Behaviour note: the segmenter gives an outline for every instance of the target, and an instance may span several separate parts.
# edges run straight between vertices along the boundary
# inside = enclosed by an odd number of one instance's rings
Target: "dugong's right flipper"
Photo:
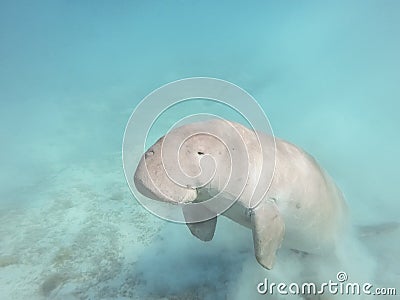
[[[251,213],[251,217],[253,238],[256,260],[263,266],[268,269],[272,269],[275,259],[276,252],[280,247],[284,236],[285,226],[282,218],[274,201],[272,200],[263,200],[266,201],[254,209]]]
[[[194,223],[186,223],[192,234],[198,238],[203,241],[211,241],[214,235],[215,229],[216,229],[217,217],[214,217],[205,221]],[[190,220],[199,219],[195,216],[199,214],[206,215],[204,210],[209,210],[203,206],[196,207],[196,209],[191,208],[191,209],[186,208],[186,206],[183,206],[183,213],[186,221],[189,222]]]

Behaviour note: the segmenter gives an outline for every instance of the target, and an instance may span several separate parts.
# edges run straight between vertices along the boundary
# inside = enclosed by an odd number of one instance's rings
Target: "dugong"
[[[298,147],[288,142],[265,133],[254,131],[241,124],[222,119],[213,119],[184,125],[173,129],[161,138],[144,153],[138,165],[133,178],[135,186],[141,194],[155,200],[181,205],[187,225],[193,235],[206,242],[213,238],[218,216],[222,215],[252,230],[256,260],[265,268],[272,269],[278,249],[283,247],[312,254],[323,255],[333,253],[338,246],[342,235],[347,231],[348,211],[343,195],[332,179],[313,157]],[[194,209],[187,209],[186,205],[192,203],[205,204]],[[205,213],[206,218],[193,222],[195,215]],[[214,197],[217,201],[210,205],[207,200]],[[228,207],[224,211],[220,207]]]

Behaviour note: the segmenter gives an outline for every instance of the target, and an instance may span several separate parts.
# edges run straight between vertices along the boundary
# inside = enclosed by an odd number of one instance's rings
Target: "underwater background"
[[[166,83],[186,77],[205,76],[220,78],[238,85],[250,93],[265,110],[276,136],[292,142],[309,152],[332,176],[345,194],[355,226],[399,222],[400,117],[400,2],[395,0],[365,1],[38,1],[2,1],[0,8],[0,299],[245,299],[268,298],[257,294],[256,285],[266,277],[279,281],[301,279],[297,260],[284,253],[272,271],[264,270],[254,259],[251,232],[224,218],[219,219],[214,240],[205,244],[193,237],[185,226],[165,221],[151,214],[135,200],[125,180],[121,156],[122,140],[126,124],[136,105],[150,92]],[[398,296],[388,296],[384,299],[400,299],[400,229],[379,231],[362,239],[363,257],[376,266],[367,279],[377,286],[397,288]],[[354,262],[347,272],[363,273],[364,263]],[[168,128],[159,128],[158,136],[163,136]]]

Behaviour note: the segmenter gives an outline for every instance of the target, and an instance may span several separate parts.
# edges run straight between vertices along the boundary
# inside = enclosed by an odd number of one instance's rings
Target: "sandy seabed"
[[[45,298],[66,299],[135,297],[133,290],[138,279],[128,273],[134,270],[138,255],[151,241],[154,235],[160,230],[161,220],[150,214],[134,200],[124,179],[119,155],[114,155],[100,164],[89,164],[82,166],[72,166],[62,169],[57,176],[44,181],[41,185],[28,188],[22,193],[39,195],[40,200],[27,206],[10,207],[0,212],[1,231],[0,282],[0,293],[3,299],[40,299]],[[114,285],[119,279],[119,286]]]
[[[276,267],[270,273],[258,266],[254,258],[250,231],[224,219],[219,219],[215,239],[209,243],[203,243],[192,237],[185,226],[164,221],[156,217],[143,208],[133,197],[125,181],[119,152],[103,159],[62,168],[59,172],[33,186],[21,188],[20,192],[28,199],[31,194],[33,201],[28,205],[10,206],[0,211],[1,235],[0,254],[0,293],[3,299],[237,299],[254,298],[282,299],[286,297],[258,295],[255,286],[266,277],[275,282],[295,281],[303,276],[299,256],[282,251],[279,255]],[[364,245],[370,249],[371,258],[378,263],[373,280],[378,286],[397,287],[400,281],[398,254],[400,250],[398,231],[372,233],[364,238]],[[293,299],[301,299],[298,295]],[[387,297],[394,299],[399,296]]]

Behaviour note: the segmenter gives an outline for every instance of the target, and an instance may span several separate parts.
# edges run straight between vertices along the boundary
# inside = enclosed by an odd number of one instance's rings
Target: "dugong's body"
[[[255,132],[240,124],[218,119],[185,125],[174,129],[168,133],[168,140],[180,141],[179,154],[169,151],[165,136],[156,142],[143,156],[137,168],[134,178],[136,188],[144,195],[160,201],[175,203],[184,203],[201,202],[217,194],[220,202],[235,200],[234,204],[221,214],[242,225],[252,229],[256,257],[259,263],[270,270],[273,266],[276,252],[280,246],[309,253],[324,255],[334,251],[347,226],[347,208],[342,194],[331,178],[318,164],[313,157],[294,145],[266,134]],[[201,165],[200,160],[207,155],[213,157],[211,163],[217,167],[212,180],[203,185],[190,180],[181,185],[170,178],[174,172],[173,168],[180,168],[194,176],[207,167],[207,161]],[[204,241],[211,240],[215,231],[216,221],[220,211],[215,211],[214,217],[199,222],[187,224],[193,234]],[[247,161],[247,166],[241,166],[243,172],[236,172],[230,178],[226,177],[230,164],[240,164]],[[231,161],[234,152],[242,153],[245,148],[247,153],[237,162]],[[222,189],[221,181],[228,179],[234,182]],[[183,210],[185,217],[188,221],[195,212]],[[178,156],[179,164],[163,164],[162,161],[175,160]],[[204,202],[204,209],[213,211],[215,207]],[[245,181],[243,189],[236,188]]]

